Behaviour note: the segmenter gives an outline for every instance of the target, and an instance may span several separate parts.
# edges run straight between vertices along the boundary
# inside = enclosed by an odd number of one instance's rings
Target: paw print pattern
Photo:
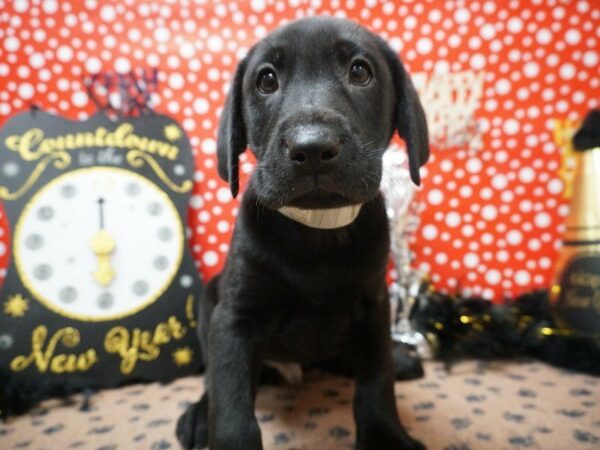
[[[399,415],[406,428],[430,450],[459,450],[502,449],[510,450],[549,449],[590,450],[600,445],[600,405],[594,399],[600,398],[600,386],[593,377],[566,373],[538,363],[479,365],[475,362],[465,362],[456,365],[447,373],[440,362],[426,362],[425,379],[396,383],[395,390]],[[48,401],[27,415],[0,424],[0,448],[4,450],[57,448],[56,443],[66,450],[129,450],[133,449],[174,450],[180,447],[174,435],[174,424],[186,405],[200,396],[203,382],[202,377],[187,377],[166,385],[156,383],[103,391],[90,398],[91,413],[79,410],[84,396],[75,396],[69,404],[56,400]],[[353,383],[343,377],[307,372],[305,384],[301,388],[263,384],[258,390],[256,416],[261,428],[265,450],[354,450],[355,430],[352,413]]]

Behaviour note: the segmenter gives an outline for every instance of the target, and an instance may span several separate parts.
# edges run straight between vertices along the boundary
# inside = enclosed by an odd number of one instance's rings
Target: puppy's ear
[[[229,182],[233,198],[237,196],[239,189],[239,155],[244,152],[247,146],[246,128],[244,122],[242,110],[243,88],[243,80],[247,63],[246,58],[239,63],[223,110],[220,119],[217,143],[218,171],[221,178]]]
[[[390,68],[396,93],[395,124],[397,131],[406,143],[409,160],[411,179],[416,185],[420,185],[420,179],[419,168],[425,164],[429,158],[429,147],[427,123],[425,114],[413,84],[409,76],[398,57],[388,45],[384,43],[384,52]]]

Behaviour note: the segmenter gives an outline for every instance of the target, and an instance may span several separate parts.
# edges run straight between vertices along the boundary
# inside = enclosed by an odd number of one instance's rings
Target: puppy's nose
[[[303,127],[293,132],[286,140],[289,158],[298,165],[310,170],[315,171],[325,170],[336,159],[340,152],[340,141],[337,135],[331,131],[320,127]]]

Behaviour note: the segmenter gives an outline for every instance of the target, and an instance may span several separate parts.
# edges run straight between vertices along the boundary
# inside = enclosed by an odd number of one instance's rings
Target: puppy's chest
[[[350,296],[346,302],[338,302],[334,305],[319,303],[328,299],[313,299],[313,303],[309,304],[305,307],[295,307],[279,310],[271,322],[270,332],[268,337],[267,350],[268,357],[277,360],[304,363],[316,362],[330,358],[342,351],[349,344],[355,316],[359,307],[357,299]]]

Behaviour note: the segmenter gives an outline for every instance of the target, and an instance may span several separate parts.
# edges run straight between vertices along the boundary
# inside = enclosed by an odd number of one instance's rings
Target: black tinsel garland
[[[450,365],[455,361],[472,358],[488,360],[533,358],[558,367],[600,376],[600,336],[582,335],[573,330],[561,328],[554,319],[547,291],[532,292],[501,305],[494,304],[486,300],[473,298],[465,299],[432,291],[427,291],[422,294],[421,307],[416,309],[413,318],[416,328],[425,334],[434,348],[437,357]]]

